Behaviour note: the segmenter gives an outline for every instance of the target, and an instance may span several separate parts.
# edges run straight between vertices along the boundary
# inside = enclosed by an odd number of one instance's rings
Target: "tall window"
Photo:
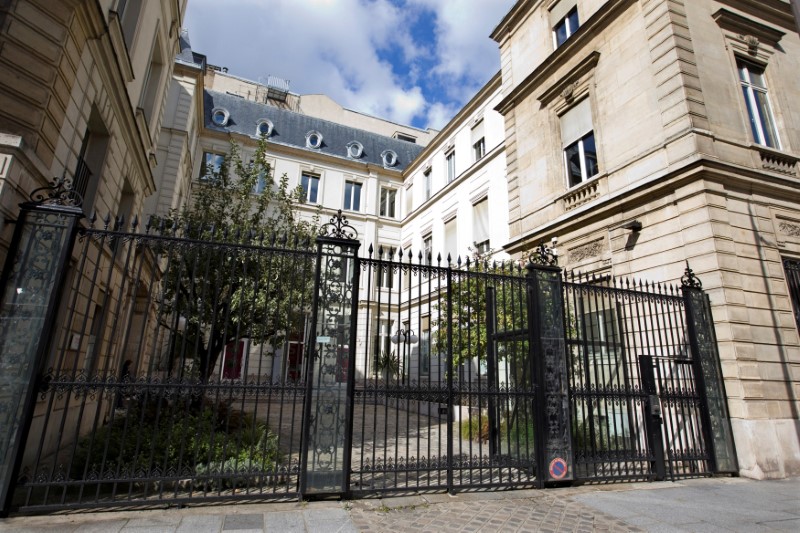
[[[753,137],[756,143],[773,148],[779,148],[779,142],[771,109],[764,77],[764,68],[739,60],[737,64],[740,81],[752,131]]]
[[[444,226],[444,238],[445,252],[451,259],[454,264],[457,260],[457,251],[458,247],[457,232],[457,218],[454,217],[446,222]]]
[[[597,154],[591,116],[590,100],[586,98],[566,112],[561,118],[562,143],[564,148],[564,158],[568,183],[568,187],[574,187],[596,175],[599,171],[597,160]]]
[[[430,265],[433,261],[432,254],[432,236],[433,235],[429,234],[423,238],[423,262]]]
[[[455,169],[455,151],[451,151],[446,157],[446,163],[447,183],[451,182],[456,178]]]
[[[425,377],[429,376],[430,372],[431,331],[430,324],[430,316],[423,316],[421,319],[421,330],[419,350],[419,375]]]
[[[89,119],[82,143],[73,178],[73,187],[83,198],[82,207],[86,213],[92,211],[96,195],[109,146],[110,138],[109,133],[97,108],[92,106]]]
[[[431,195],[431,169],[427,169],[423,174],[424,188],[424,201],[428,200]]]
[[[347,210],[358,211],[360,210],[360,201],[362,184],[350,181],[345,181],[345,187],[344,202],[343,209]]]
[[[379,212],[380,216],[395,218],[396,214],[396,189],[382,188],[381,187]]]
[[[307,201],[311,203],[317,203],[318,199],[318,195],[320,178],[319,176],[303,172],[301,175],[301,187],[304,189]]]
[[[490,252],[489,222],[488,197],[473,205],[473,242],[477,252],[482,254]]]
[[[156,117],[156,113],[159,108],[159,96],[162,83],[162,78],[166,70],[165,63],[161,48],[161,41],[157,38],[154,42],[149,66],[145,78],[140,106],[148,123],[148,125],[152,130]]]
[[[571,5],[567,0],[563,0],[551,13],[556,20],[553,29],[553,36],[556,49],[560,46],[572,35],[577,31],[580,25],[578,15],[577,6],[574,6],[564,14],[562,14],[563,8],[559,9],[560,5],[564,3],[565,7]]]
[[[117,11],[120,18],[120,22],[126,46],[130,53],[142,5],[142,0],[120,0],[117,7]]]
[[[474,156],[474,160],[477,161],[484,157],[485,153],[485,138],[481,137],[473,146]]]
[[[224,155],[204,151],[200,175],[199,177],[200,181],[204,181],[215,180],[219,178],[219,174],[222,168],[224,161]]]

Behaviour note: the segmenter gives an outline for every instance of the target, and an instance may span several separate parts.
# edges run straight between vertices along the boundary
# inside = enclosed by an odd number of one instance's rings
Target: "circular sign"
[[[549,467],[549,472],[551,477],[556,480],[560,480],[567,476],[568,470],[567,463],[563,458],[557,457],[550,462]]]

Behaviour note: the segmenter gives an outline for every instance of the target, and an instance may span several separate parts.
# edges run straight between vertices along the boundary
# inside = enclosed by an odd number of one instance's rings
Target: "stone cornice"
[[[744,17],[725,8],[721,8],[712,15],[714,19],[721,28],[743,36],[752,36],[763,42],[775,47],[779,42],[785,33],[751,19]]]
[[[524,99],[537,89],[571,58],[576,56],[585,47],[628,7],[633,4],[636,0],[611,0],[593,15],[563,44],[559,47],[538,66],[520,83],[496,106],[495,110],[504,115],[511,111],[515,106],[517,101]]]

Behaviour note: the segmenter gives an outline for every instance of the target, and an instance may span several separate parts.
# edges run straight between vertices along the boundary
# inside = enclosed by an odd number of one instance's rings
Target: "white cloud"
[[[185,22],[194,50],[207,54],[209,63],[228,67],[232,74],[255,80],[271,75],[291,80],[291,90],[301,93],[325,93],[343,106],[403,123],[432,121],[440,127],[499,67],[496,44],[487,37],[491,29],[487,24],[498,22],[513,0],[405,0],[401,8],[396,0],[190,0]],[[412,37],[411,22],[419,16],[435,16],[435,41],[419,42]],[[396,50],[408,64],[409,75],[400,78],[379,52]],[[422,89],[434,85],[442,88],[446,94],[426,94]]]

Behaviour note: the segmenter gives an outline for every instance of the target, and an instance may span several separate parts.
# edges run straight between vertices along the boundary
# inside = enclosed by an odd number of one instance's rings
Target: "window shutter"
[[[445,253],[450,255],[453,262],[455,262],[457,258],[457,218],[453,218],[445,223]]]
[[[550,11],[550,24],[551,28],[556,26],[558,22],[565,18],[569,11],[576,6],[578,0],[562,0],[552,7]]]
[[[473,241],[476,243],[480,243],[489,239],[489,222],[488,199],[484,199],[473,206]]]
[[[591,112],[590,99],[586,98],[567,111],[560,119],[562,139],[562,146],[565,147],[571,144],[593,130]]]

